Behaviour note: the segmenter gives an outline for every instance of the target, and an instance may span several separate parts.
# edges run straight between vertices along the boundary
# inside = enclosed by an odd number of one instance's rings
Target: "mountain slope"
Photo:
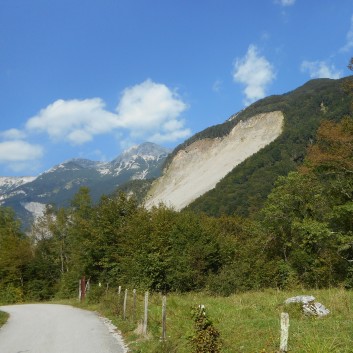
[[[212,188],[237,165],[267,145],[274,140],[281,134],[284,118],[282,113],[278,111],[277,112],[261,114],[255,116],[245,122],[241,121],[232,129],[230,133],[222,138],[208,138],[196,141],[184,149],[180,150],[173,159],[166,172],[159,180],[155,182],[148,194],[148,198],[146,202],[147,207],[157,205],[161,202],[174,207],[175,209],[180,210]]]
[[[162,166],[170,150],[148,142],[137,146],[135,146],[124,152],[113,161],[104,163],[81,159],[73,159],[58,165],[43,173],[37,177],[32,179],[26,179],[27,183],[22,183],[18,180],[18,186],[13,180],[13,188],[5,187],[10,182],[1,184],[4,186],[0,190],[0,196],[3,206],[9,206],[13,208],[18,216],[24,223],[29,224],[33,215],[37,215],[41,213],[47,204],[54,204],[59,207],[67,207],[75,194],[82,186],[89,187],[93,201],[98,201],[103,194],[111,194],[119,187],[132,180],[144,180],[158,177],[161,173]]]
[[[36,177],[0,177],[0,201],[7,197],[4,195],[10,195],[12,191],[25,184],[31,182],[36,179],[34,178]]]
[[[148,195],[147,205],[153,205],[160,200],[179,209],[187,205],[189,209],[206,213],[212,215],[230,214],[235,213],[246,216],[260,209],[264,201],[271,190],[278,176],[285,175],[303,161],[308,145],[313,141],[319,123],[324,119],[339,120],[343,115],[348,113],[350,98],[342,91],[342,82],[348,78],[338,80],[324,79],[312,80],[295,90],[283,95],[273,96],[260,100],[238,114],[234,115],[224,123],[207,129],[195,135],[176,148],[168,158],[162,178],[154,183]],[[282,112],[284,117],[283,131],[272,143],[266,144],[253,155],[251,153],[231,170],[222,178],[216,165],[208,162],[214,174],[219,176],[208,185],[209,190],[193,201],[193,197],[197,195],[196,191],[191,198],[189,193],[200,184],[208,183],[209,174],[205,174],[196,161],[191,159],[184,164],[183,168],[196,175],[200,170],[198,183],[185,178],[183,184],[178,181],[180,173],[174,171],[175,166],[182,155],[186,154],[191,147],[197,149],[192,153],[201,155],[201,148],[211,140],[226,139],[234,128],[242,122],[251,121],[258,114]],[[167,190],[163,185],[165,179],[169,179],[170,189],[173,194],[173,199],[168,195]],[[219,160],[228,159],[220,152]],[[238,147],[233,154],[241,153]]]

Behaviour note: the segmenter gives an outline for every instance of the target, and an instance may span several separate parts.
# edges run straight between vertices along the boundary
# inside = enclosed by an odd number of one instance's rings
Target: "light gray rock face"
[[[304,304],[303,305],[303,313],[309,316],[315,316],[322,317],[328,315],[330,312],[325,306],[318,302],[312,302]]]
[[[311,302],[315,300],[315,297],[313,296],[303,295],[299,295],[301,296],[297,296],[289,298],[285,301],[285,304],[296,303],[301,303],[305,304]]]
[[[301,303],[302,305],[303,312],[305,315],[312,316],[322,317],[328,315],[330,312],[324,305],[318,302],[315,302],[315,298],[314,296],[304,295],[299,295],[301,296],[297,296],[289,298],[285,300],[285,304],[297,303]]]
[[[284,120],[284,114],[280,111],[258,114],[245,121],[239,121],[228,135],[221,138],[205,138],[194,142],[177,153],[162,176],[153,183],[151,188],[145,201],[145,207],[151,208],[162,203],[177,210],[181,210],[199,197],[215,187],[217,183],[229,173],[238,165],[251,156],[259,151],[280,136],[283,130]]]

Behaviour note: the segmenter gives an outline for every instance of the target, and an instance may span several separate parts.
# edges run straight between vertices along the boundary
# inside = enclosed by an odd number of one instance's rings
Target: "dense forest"
[[[310,122],[310,127],[298,124],[297,138],[312,139],[305,152],[301,148],[295,151],[298,159],[289,173],[286,166],[272,164],[274,173],[282,169],[266,200],[258,208],[257,197],[254,193],[252,217],[240,214],[212,216],[189,209],[179,212],[161,206],[148,210],[122,192],[101,198],[98,203],[93,203],[89,188],[81,188],[67,208],[47,207],[45,214],[33,224],[30,236],[22,234],[20,225],[11,209],[0,207],[0,303],[11,303],[26,300],[45,300],[53,297],[62,298],[76,296],[78,279],[84,274],[93,285],[103,284],[101,288],[114,287],[120,284],[131,287],[163,292],[207,291],[219,295],[228,295],[235,292],[272,287],[283,289],[298,287],[321,288],[336,286],[353,288],[353,110],[344,100],[345,113],[339,116],[333,111]],[[351,77],[339,82],[352,103],[353,82]],[[294,147],[274,148],[273,154],[286,153]],[[324,102],[322,110],[330,104]]]

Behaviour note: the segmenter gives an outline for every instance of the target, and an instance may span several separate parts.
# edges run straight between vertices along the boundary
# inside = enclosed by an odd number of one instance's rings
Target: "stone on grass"
[[[315,298],[314,296],[304,295],[299,295],[301,296],[297,296],[289,298],[286,301],[285,299],[285,304],[296,303],[300,303],[304,304],[307,303],[312,302],[316,299]]]
[[[318,302],[315,302],[315,297],[308,295],[299,295],[301,296],[297,296],[289,298],[285,300],[285,304],[297,303],[301,303],[302,305],[303,312],[305,315],[312,316],[322,317],[328,315],[330,312],[324,305]]]

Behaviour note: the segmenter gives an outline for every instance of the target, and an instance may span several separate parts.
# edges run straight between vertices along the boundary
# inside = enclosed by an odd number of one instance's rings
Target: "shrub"
[[[207,317],[204,305],[200,305],[192,309],[192,316],[194,323],[195,335],[191,338],[192,350],[193,353],[220,353],[221,346],[220,335],[219,331],[214,327],[212,321]]]

